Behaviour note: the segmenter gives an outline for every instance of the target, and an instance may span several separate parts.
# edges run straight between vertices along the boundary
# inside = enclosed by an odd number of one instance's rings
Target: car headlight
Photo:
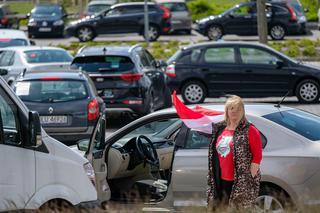
[[[299,23],[303,23],[307,21],[305,16],[300,16],[298,20]]]
[[[33,20],[35,19],[30,19],[28,25],[29,26],[36,26],[38,24]]]
[[[88,177],[94,186],[96,186],[95,178],[95,174],[94,170],[92,166],[88,161],[87,163],[86,163],[82,166],[84,166],[84,169]]]
[[[59,26],[64,24],[64,21],[63,20],[60,20],[56,21],[52,24],[55,26]]]

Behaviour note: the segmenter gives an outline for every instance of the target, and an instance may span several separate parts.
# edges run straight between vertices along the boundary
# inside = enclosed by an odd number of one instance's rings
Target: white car
[[[97,203],[97,192],[94,185],[95,181],[94,171],[88,160],[73,151],[68,147],[47,135],[41,127],[38,113],[34,111],[29,111],[22,101],[17,97],[4,80],[0,76],[0,138],[0,162],[1,166],[0,181],[0,212],[13,210],[32,209],[34,210],[58,202],[71,205],[80,205],[86,203]],[[44,209],[45,212],[51,210],[55,212],[53,209]]]
[[[24,32],[20,30],[8,29],[0,29],[0,48],[6,47],[19,46],[28,46],[36,44],[31,40],[30,41]]]
[[[105,124],[102,117],[100,121],[100,129],[95,130],[86,156],[93,165],[95,169],[97,186],[98,196],[101,201],[109,199],[130,202],[138,201],[144,203],[136,206],[146,208],[164,207],[168,210],[182,207],[187,208],[206,207],[206,196],[208,165],[208,147],[210,136],[190,129],[182,124],[174,109],[167,109],[152,113],[130,123],[109,136],[104,140]],[[261,208],[261,212],[282,212],[287,204],[293,204],[297,207],[320,204],[320,131],[320,117],[300,110],[287,107],[262,104],[246,105],[246,116],[260,131],[263,149],[263,157],[261,165],[261,171],[262,177],[261,181],[260,194],[257,200],[257,207]],[[224,112],[224,105],[204,105],[205,108]],[[84,151],[88,145],[83,140],[78,147]]]
[[[7,75],[3,76],[10,86],[16,78],[21,72],[25,72],[41,70],[64,70],[69,69],[71,62],[73,58],[67,51],[61,48],[51,47],[25,46],[27,47],[20,47],[0,48],[0,69],[4,69],[8,71]]]

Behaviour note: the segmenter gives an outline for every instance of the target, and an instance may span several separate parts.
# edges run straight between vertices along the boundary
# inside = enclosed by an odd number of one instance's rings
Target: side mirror
[[[29,12],[26,16],[27,19],[29,19],[31,15]]]
[[[36,44],[34,40],[30,40],[30,44],[33,46],[37,45]]]
[[[77,142],[77,146],[78,150],[85,152],[87,152],[87,151],[89,147],[90,140],[88,139],[83,139]]]
[[[284,62],[282,61],[277,61],[276,64],[277,68],[279,69],[283,67],[284,66]]]
[[[38,112],[34,111],[30,111],[29,113],[28,132],[28,139],[25,145],[28,147],[33,147],[31,146],[37,147],[35,146],[40,146],[42,142],[41,133],[41,126]]]
[[[7,75],[8,74],[8,70],[6,69],[4,69],[0,68],[0,75]]]
[[[156,63],[155,64],[157,68],[160,68],[164,70],[163,68],[167,67],[167,65],[166,61],[162,60],[156,60]]]
[[[230,13],[227,15],[231,18],[232,18],[236,17],[231,13]]]

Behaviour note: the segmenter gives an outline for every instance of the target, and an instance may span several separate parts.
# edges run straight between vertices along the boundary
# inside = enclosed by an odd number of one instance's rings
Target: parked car
[[[85,10],[85,14],[83,15],[87,16],[96,15],[100,13],[109,9],[112,5],[117,3],[117,0],[93,0],[89,2]]]
[[[187,33],[187,34],[191,34],[192,26],[192,20],[190,11],[187,6],[185,0],[172,0],[174,1],[168,0],[156,0],[157,3],[168,8],[170,10],[171,16],[172,31],[183,31]]]
[[[84,18],[70,23],[70,25],[66,27],[66,31],[67,35],[76,37],[82,42],[93,40],[97,36],[101,34],[117,34],[138,33],[144,36],[144,2],[135,2],[133,3],[124,3],[118,4],[111,6],[109,10],[101,12],[100,14],[93,16]],[[167,8],[158,5],[154,3],[148,3],[149,21],[149,40],[153,41],[157,40],[159,36],[163,33],[169,32],[171,28],[170,17],[171,17],[170,12]]]
[[[61,48],[49,47],[44,47],[31,46],[27,47],[16,47],[4,48],[0,49],[0,69],[5,69],[9,72],[4,77],[10,86],[19,74],[24,71],[27,72],[39,70],[64,70],[69,68],[72,60],[72,56],[65,50]]]
[[[21,19],[25,18],[25,15],[20,15],[15,12],[12,12],[8,4],[1,4],[0,7],[0,28],[10,28],[19,29],[20,25],[19,23]]]
[[[29,40],[25,33],[23,31],[10,29],[0,29],[0,48],[6,47],[19,46],[26,46],[35,45],[35,42],[31,40]]]
[[[166,73],[168,77],[168,86],[182,95],[183,100],[188,104],[200,103],[204,101],[206,97],[218,97],[230,94],[237,94],[243,97],[281,97],[288,93],[287,96],[296,96],[301,103],[315,103],[319,101],[320,89],[319,85],[320,81],[320,68],[296,61],[281,53],[265,45],[256,43],[236,42],[220,42],[214,43],[210,43],[206,43],[191,45],[176,52],[167,62]]]
[[[246,35],[257,35],[257,15],[256,2],[247,2],[238,4],[217,16],[211,16],[198,20],[197,21],[195,30],[201,34],[208,37],[211,40],[219,40],[225,35],[229,34]],[[268,30],[269,34],[273,40],[282,40],[286,35],[306,33],[306,20],[304,16],[300,16],[291,5],[285,2],[274,2],[272,3],[266,3],[266,11]]]
[[[84,203],[90,204],[97,203],[97,192],[94,185],[95,181],[95,177],[93,169],[91,165],[87,160],[56,140],[47,135],[40,125],[38,112],[30,111],[9,87],[7,83],[0,77],[0,115],[1,142],[0,146],[1,166],[2,171],[0,175],[1,182],[0,187],[0,211],[5,212],[16,210],[36,210],[41,207],[43,211],[50,211],[61,210],[61,203],[64,209],[68,206]],[[49,205],[49,209],[44,207]]]
[[[63,6],[59,4],[37,4],[32,10],[30,14],[28,14],[28,35],[31,39],[31,37],[42,36],[54,36],[63,37],[64,35],[64,28],[67,21],[67,17],[68,15]]]
[[[90,136],[100,113],[104,111],[105,107],[103,100],[98,95],[93,83],[90,78],[86,73],[79,71],[73,71],[67,70],[65,71],[40,71],[29,73],[19,77],[15,82],[14,89],[17,95],[25,104],[30,110],[37,111],[40,116],[40,121],[43,127],[49,135],[62,142],[68,145],[75,144],[76,141],[83,139],[90,138]]]
[[[104,46],[88,47],[80,50],[73,60],[71,67],[73,69],[80,69],[86,71],[92,79],[100,96],[102,97],[106,104],[107,110],[126,112],[142,115],[147,114],[161,108],[169,107],[172,105],[171,96],[169,89],[166,85],[166,78],[164,72],[160,69],[159,64],[148,51],[139,45],[133,46]]]
[[[105,200],[110,199],[116,201],[137,202],[141,201],[141,210],[153,209],[172,210],[179,208],[206,206],[206,197],[208,166],[208,147],[211,135],[202,134],[189,128],[182,124],[173,108],[152,113],[130,123],[104,139],[101,129],[96,129],[90,142],[84,140],[77,147],[85,151],[94,166],[96,174],[103,174],[99,178],[108,182],[107,186],[97,188],[99,199]],[[244,106],[248,120],[254,124],[259,130],[263,147],[263,159],[260,166],[262,176],[260,191],[257,201],[257,212],[281,212],[290,205],[301,207],[318,204],[320,191],[319,187],[320,174],[319,170],[320,138],[319,130],[320,126],[320,117],[300,110],[287,107],[262,104],[252,104]],[[224,105],[206,105],[202,107],[224,112]],[[92,153],[101,157],[92,158]],[[101,117],[101,125],[105,122]]]

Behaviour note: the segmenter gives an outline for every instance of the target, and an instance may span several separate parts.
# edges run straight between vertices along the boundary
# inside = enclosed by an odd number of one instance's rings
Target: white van
[[[23,209],[37,209],[46,204],[57,201],[67,203],[71,205],[80,205],[84,203],[96,202],[97,198],[97,193],[95,187],[95,177],[93,169],[90,163],[85,158],[74,152],[68,147],[47,135],[40,125],[38,112],[29,111],[22,101],[17,97],[2,77],[0,77],[0,160],[1,164],[0,183],[0,211]],[[2,75],[7,73],[0,73]]]
[[[12,29],[0,29],[0,46],[1,48],[5,47],[20,46],[26,46],[35,45],[35,42],[31,40],[30,41],[24,32],[24,31]]]

